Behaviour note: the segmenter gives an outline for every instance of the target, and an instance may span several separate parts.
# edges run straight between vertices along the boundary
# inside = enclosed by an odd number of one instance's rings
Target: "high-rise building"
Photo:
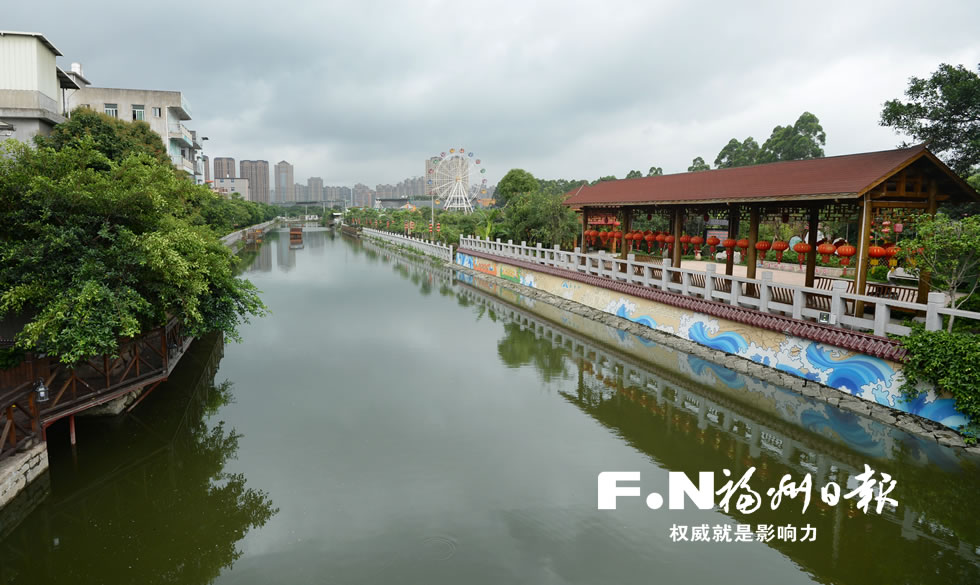
[[[271,203],[270,195],[269,176],[269,163],[265,160],[242,160],[240,163],[240,177],[248,179],[253,202]]]
[[[216,157],[213,162],[214,166],[214,179],[225,178],[236,178],[236,173],[235,162],[234,158],[226,157]]]
[[[374,201],[373,193],[368,186],[360,183],[357,183],[353,189],[353,196],[352,207],[373,207]]]
[[[294,170],[293,165],[283,160],[275,165],[275,189],[279,203],[296,202],[293,174]]]
[[[311,201],[324,201],[324,186],[322,178],[318,177],[310,177],[307,184],[308,194]]]

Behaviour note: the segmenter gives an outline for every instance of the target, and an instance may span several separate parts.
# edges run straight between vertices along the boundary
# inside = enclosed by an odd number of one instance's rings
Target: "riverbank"
[[[909,412],[905,412],[881,403],[870,401],[811,379],[802,378],[759,362],[668,333],[654,329],[642,323],[619,316],[613,313],[553,294],[547,291],[453,263],[451,267],[473,278],[492,279],[497,286],[517,292],[530,298],[547,302],[565,310],[633,334],[650,341],[669,346],[684,352],[791,390],[800,394],[895,427],[909,433],[930,439],[942,445],[962,449],[974,454],[980,454],[980,446],[966,444],[962,436],[943,424]],[[387,246],[397,247],[393,242]]]

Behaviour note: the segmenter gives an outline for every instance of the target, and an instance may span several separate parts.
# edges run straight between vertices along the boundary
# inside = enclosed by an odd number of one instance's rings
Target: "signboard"
[[[707,232],[707,238],[714,236],[718,238],[723,241],[728,238],[728,229],[708,229]]]
[[[589,225],[613,225],[617,220],[616,214],[611,212],[590,212],[589,214],[588,221]]]

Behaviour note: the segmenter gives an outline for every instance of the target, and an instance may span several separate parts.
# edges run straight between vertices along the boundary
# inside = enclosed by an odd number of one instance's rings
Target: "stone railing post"
[[[671,260],[666,258],[662,259],[661,282],[661,289],[668,292],[668,284],[670,281],[669,269],[671,266]]]
[[[717,265],[713,263],[708,263],[705,267],[705,281],[704,300],[713,300],[714,280],[715,272],[716,274]]]
[[[830,311],[831,315],[831,323],[840,326],[840,319],[845,313],[844,301],[840,294],[847,292],[847,283],[841,280],[834,280],[832,288]]]
[[[771,298],[771,286],[773,279],[773,273],[770,271],[762,271],[761,276],[761,281],[759,295],[759,310],[762,312],[769,313],[769,305]]]
[[[935,331],[942,328],[942,318],[938,312],[938,309],[944,308],[946,303],[946,298],[944,292],[929,292],[926,313],[926,319],[925,328],[929,331]]]

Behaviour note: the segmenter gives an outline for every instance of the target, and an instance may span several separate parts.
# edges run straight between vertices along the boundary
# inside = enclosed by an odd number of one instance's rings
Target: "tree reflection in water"
[[[231,382],[213,383],[223,345],[220,339],[198,340],[184,360],[171,378],[125,419],[80,421],[77,466],[69,453],[53,448],[66,443],[66,437],[52,437],[52,495],[0,544],[0,583],[75,583],[208,584],[242,555],[237,544],[249,530],[263,526],[277,511],[266,492],[249,487],[243,474],[227,471],[228,462],[236,457],[241,434],[212,419],[232,398]]]

